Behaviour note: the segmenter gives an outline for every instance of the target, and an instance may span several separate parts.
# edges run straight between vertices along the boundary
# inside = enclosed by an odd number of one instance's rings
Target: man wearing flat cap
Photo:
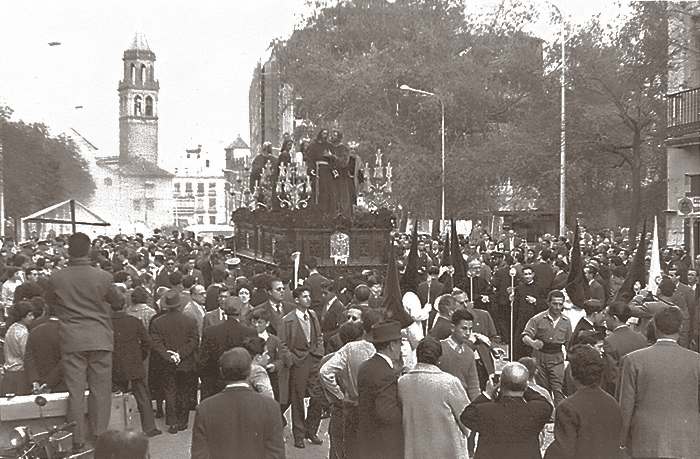
[[[187,429],[189,415],[188,396],[191,392],[191,385],[197,382],[195,371],[195,355],[199,342],[198,328],[195,320],[183,314],[181,310],[184,305],[178,290],[172,289],[165,293],[160,303],[165,313],[153,319],[150,329],[154,349],[164,361],[164,379],[166,406],[166,423],[169,427],[167,432],[174,434]]]
[[[402,344],[400,323],[395,321],[383,321],[372,326],[371,335],[368,339],[375,347],[376,353],[359,367],[358,378],[359,410],[356,444],[357,458],[404,459],[404,443],[402,423],[402,409],[398,394],[398,375],[400,371],[401,345]]]

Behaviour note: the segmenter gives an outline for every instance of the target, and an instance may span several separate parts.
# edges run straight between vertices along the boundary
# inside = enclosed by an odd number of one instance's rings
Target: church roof
[[[132,177],[172,177],[173,174],[159,167],[155,164],[140,157],[138,157],[126,162],[120,163],[118,171],[120,175],[124,175]]]
[[[236,140],[235,140],[225,149],[250,149],[248,145],[244,142],[239,134]]]
[[[74,142],[79,143],[85,146],[91,150],[97,150],[99,149],[95,146],[73,128],[69,128],[68,131],[64,132],[63,135],[73,140]]]
[[[140,32],[136,32],[135,36],[129,50],[140,50],[151,51],[145,36],[142,32],[138,31]]]

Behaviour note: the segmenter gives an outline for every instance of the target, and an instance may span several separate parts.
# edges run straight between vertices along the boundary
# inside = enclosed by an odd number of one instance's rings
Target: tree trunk
[[[633,155],[630,165],[632,174],[631,180],[632,190],[632,203],[630,215],[630,222],[629,226],[630,234],[636,234],[638,229],[638,224],[640,219],[641,209],[641,199],[642,191],[641,187],[642,175],[642,166],[643,162],[641,159],[641,137],[638,132],[635,132],[632,155]]]

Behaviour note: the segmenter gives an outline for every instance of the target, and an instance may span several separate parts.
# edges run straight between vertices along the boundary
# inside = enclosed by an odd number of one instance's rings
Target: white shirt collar
[[[393,370],[394,366],[392,360],[387,356],[381,353],[377,352],[376,354],[383,358],[388,364],[390,366]]]
[[[230,383],[226,385],[226,388],[243,387],[249,387],[251,386],[247,383],[245,382],[236,382],[234,383]]]

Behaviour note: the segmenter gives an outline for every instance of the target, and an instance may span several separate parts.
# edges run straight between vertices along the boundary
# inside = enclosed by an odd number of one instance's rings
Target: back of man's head
[[[91,245],[90,237],[80,231],[71,235],[68,239],[68,253],[71,258],[80,258],[88,256]]]
[[[534,380],[537,372],[537,362],[535,358],[531,357],[523,357],[517,361],[525,366],[528,371],[528,376],[529,380]]]
[[[446,294],[441,296],[438,302],[438,309],[439,313],[447,317],[451,316],[453,312],[456,309],[457,305],[456,299],[451,294]]]
[[[568,356],[570,363],[572,375],[574,379],[585,386],[591,386],[599,383],[603,372],[603,360],[601,354],[595,349],[589,345],[582,344],[574,346]]]
[[[229,296],[226,300],[222,307],[223,312],[228,316],[233,316],[235,317],[239,315],[244,305],[241,299],[235,296]]]
[[[236,347],[223,353],[219,360],[220,369],[222,378],[228,382],[234,382],[245,381],[250,375],[252,359],[249,352],[244,347]]]
[[[683,318],[681,310],[676,306],[670,306],[662,309],[657,312],[654,317],[654,321],[657,333],[657,336],[661,334],[668,336],[674,335],[679,333]]]
[[[309,270],[313,270],[317,268],[318,266],[318,261],[315,257],[311,256],[311,258],[310,256],[306,262],[306,265]]]
[[[632,315],[631,310],[628,304],[622,301],[613,301],[608,305],[607,312],[608,315],[614,317],[619,321],[623,323],[626,323]]]
[[[527,386],[529,375],[528,369],[520,363],[516,362],[512,362],[505,365],[502,371],[500,382],[500,385],[502,393],[519,393],[524,392]]]
[[[361,284],[356,287],[354,291],[354,295],[358,302],[364,302],[368,301],[371,295],[371,290],[367,285],[363,284]]]
[[[373,325],[382,321],[386,319],[386,311],[383,309],[369,309],[363,313],[362,318],[362,325],[365,332],[369,334],[371,331]]]

